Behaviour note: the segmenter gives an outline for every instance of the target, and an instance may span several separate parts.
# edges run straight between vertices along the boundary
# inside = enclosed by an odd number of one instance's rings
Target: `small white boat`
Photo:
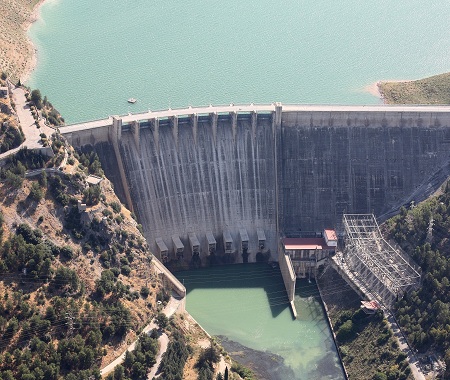
[[[134,98],[129,98],[128,101],[128,103],[132,103],[132,104],[136,103],[137,100]]]

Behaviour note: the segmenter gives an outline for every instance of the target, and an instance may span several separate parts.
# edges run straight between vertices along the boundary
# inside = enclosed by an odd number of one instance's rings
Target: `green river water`
[[[278,380],[328,379],[338,380],[344,378],[329,327],[326,321],[316,285],[305,280],[298,281],[295,303],[299,318],[294,319],[287,298],[280,271],[265,264],[243,264],[217,267],[174,273],[187,287],[187,310],[212,336],[227,336],[223,343],[225,350],[231,353],[236,359],[257,369],[261,378]]]

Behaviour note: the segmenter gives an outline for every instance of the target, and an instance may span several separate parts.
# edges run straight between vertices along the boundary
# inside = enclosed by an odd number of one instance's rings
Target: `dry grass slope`
[[[0,3],[0,66],[13,80],[17,80],[30,70],[33,64],[33,47],[27,37],[26,31],[33,18],[33,12],[40,0],[2,0]]]
[[[381,82],[379,85],[379,89],[386,103],[391,104],[450,104],[450,73],[446,73],[414,81],[396,82]]]

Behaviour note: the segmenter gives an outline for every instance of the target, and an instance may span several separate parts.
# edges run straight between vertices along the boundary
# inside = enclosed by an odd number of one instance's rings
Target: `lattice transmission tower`
[[[409,292],[419,286],[421,274],[420,268],[401,252],[390,245],[383,237],[373,214],[344,214],[343,221],[345,232],[345,243],[344,258],[349,268],[379,301],[390,307],[397,297],[402,297],[405,292]]]

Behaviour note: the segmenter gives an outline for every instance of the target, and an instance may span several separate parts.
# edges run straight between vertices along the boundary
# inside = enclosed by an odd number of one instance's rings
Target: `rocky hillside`
[[[99,377],[99,369],[127,346],[163,305],[169,295],[152,266],[152,257],[135,221],[129,211],[120,204],[108,180],[104,177],[96,155],[80,156],[57,135],[49,139],[55,156],[49,158],[25,149],[8,159],[0,171],[1,232],[0,245],[0,378],[39,378],[46,379]]]
[[[19,146],[24,140],[24,136],[17,119],[14,114],[11,104],[10,96],[3,96],[3,94],[0,94],[0,153],[3,153],[11,149]],[[0,87],[6,87],[6,75],[2,74],[0,78]]]
[[[45,137],[45,145],[51,147],[52,155],[48,156],[24,148],[2,160],[0,173],[0,380],[23,379],[101,379],[101,370],[137,339],[136,350],[126,355],[124,362],[113,367],[108,379],[143,379],[154,364],[162,346],[156,329],[150,335],[141,333],[153,318],[168,342],[159,369],[165,379],[212,379],[219,372],[224,373],[226,364],[219,348],[188,314],[180,314],[169,320],[162,311],[170,299],[171,289],[169,281],[155,269],[153,257],[134,217],[119,201],[103,172],[96,153],[78,153],[58,134]],[[0,117],[20,131],[10,101],[5,101]],[[245,370],[237,364],[230,368],[229,379],[240,379],[239,373]],[[43,107],[33,111],[42,114],[48,110]],[[7,129],[0,134],[0,141],[4,141]]]

